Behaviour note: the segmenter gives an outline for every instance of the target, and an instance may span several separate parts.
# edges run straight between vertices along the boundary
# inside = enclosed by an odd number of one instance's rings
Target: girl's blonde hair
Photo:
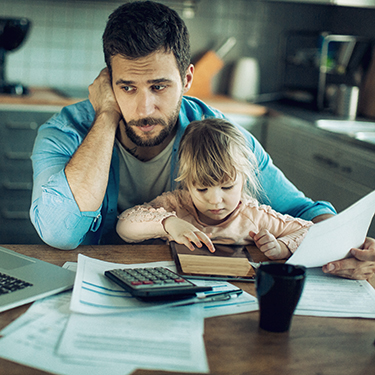
[[[186,188],[196,186],[209,187],[235,180],[238,174],[242,175],[244,183],[243,190],[243,196],[257,197],[260,190],[260,186],[256,175],[258,168],[255,156],[247,144],[246,140],[241,131],[232,124],[224,119],[212,118],[208,118],[203,120],[191,122],[186,129],[179,146],[179,173],[176,181],[181,182],[181,187]]]

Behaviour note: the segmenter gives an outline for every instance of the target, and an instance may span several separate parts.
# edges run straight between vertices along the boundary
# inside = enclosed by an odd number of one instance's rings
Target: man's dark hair
[[[174,54],[182,81],[190,62],[190,46],[188,30],[184,22],[179,16],[177,12],[162,4],[149,1],[137,1],[124,4],[116,9],[109,17],[103,36],[103,46],[105,61],[110,72],[111,72],[111,58],[116,55],[119,54],[128,59],[135,59],[147,56],[155,51],[170,52]]]

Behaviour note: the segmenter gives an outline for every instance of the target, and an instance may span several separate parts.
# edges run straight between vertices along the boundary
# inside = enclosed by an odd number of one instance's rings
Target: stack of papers
[[[126,312],[132,312],[142,310],[148,310],[152,311],[170,306],[176,306],[180,304],[185,304],[186,300],[174,302],[142,302],[133,297],[119,286],[104,276],[104,271],[115,268],[156,267],[165,267],[175,272],[177,272],[174,261],[162,262],[156,262],[145,264],[134,264],[130,265],[118,264],[102,261],[78,254],[78,268],[73,290],[72,300],[70,306],[72,312],[95,315],[100,314],[112,314]],[[247,293],[244,293],[234,300],[221,301],[214,304],[208,303],[201,306],[203,317],[207,317],[253,311],[257,309],[256,299]],[[210,285],[213,290],[204,294],[215,293],[232,290],[237,288],[227,282],[211,280],[193,280],[195,284],[201,286]]]
[[[0,332],[4,336],[0,341],[0,357],[57,374],[72,375],[80,375],[87,372],[93,375],[107,373],[123,375],[132,373],[137,368],[168,371],[175,371],[209,373],[203,337],[204,329],[204,318],[209,317],[258,310],[257,299],[246,292],[229,300],[178,306],[187,301],[177,302],[150,303],[138,301],[104,276],[104,271],[113,268],[149,267],[162,266],[175,271],[174,262],[161,262],[133,265],[127,265],[105,262],[79,255],[78,264],[68,264],[66,268],[76,267],[77,271],[73,292],[67,292],[35,302],[26,313]],[[195,284],[203,285],[208,282],[213,289],[212,294],[237,288],[227,282],[196,280]]]
[[[103,275],[105,270],[118,267],[161,266],[174,270],[174,262],[160,262],[138,265],[125,265],[105,262],[79,255],[78,263],[68,263],[66,267],[77,271],[73,292],[66,292],[37,301],[20,317],[1,331],[0,348],[0,357],[32,367],[56,374],[71,375],[100,375],[107,373],[122,375],[130,374],[138,368],[168,371],[209,373],[203,337],[204,329],[204,318],[209,317],[253,311],[258,309],[257,299],[245,292],[238,297],[230,300],[179,306],[174,303],[151,304],[137,301]],[[344,279],[325,274],[318,268],[312,268],[307,271],[305,287],[296,311],[296,315],[375,318],[375,290],[367,281]],[[198,284],[210,283],[214,293],[234,289],[234,286],[226,282],[217,281],[193,280]]]
[[[322,268],[307,268],[305,285],[302,295],[295,312],[296,315],[331,317],[366,318],[375,318],[375,289],[365,280],[356,280],[346,279],[323,273]]]

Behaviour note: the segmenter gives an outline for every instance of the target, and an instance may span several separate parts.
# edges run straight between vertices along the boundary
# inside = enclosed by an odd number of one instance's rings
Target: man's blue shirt
[[[64,172],[65,167],[89,131],[95,117],[95,112],[90,102],[87,100],[64,108],[60,114],[54,116],[46,123],[40,127],[35,142],[31,159],[33,164],[34,178],[32,201],[30,215],[32,222],[43,241],[52,246],[63,249],[72,249],[81,244],[88,244],[111,243],[111,236],[115,236],[115,226],[117,218],[117,204],[119,184],[119,157],[114,146],[106,193],[101,206],[97,211],[89,212],[81,212],[72,194]],[[246,130],[238,126],[246,138],[258,161],[260,182],[263,189],[263,196],[259,199],[263,203],[271,205],[276,211],[309,220],[321,214],[335,213],[334,208],[327,202],[314,202],[299,191],[294,186],[273,163],[270,157],[256,139]],[[185,129],[190,122],[204,118],[213,117],[226,118],[222,113],[199,100],[191,97],[184,97],[182,101],[176,135],[172,152],[170,180],[172,188],[176,187],[175,179],[178,171],[178,146]]]

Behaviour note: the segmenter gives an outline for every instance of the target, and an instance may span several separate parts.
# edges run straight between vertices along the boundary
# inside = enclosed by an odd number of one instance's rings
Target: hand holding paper
[[[369,194],[336,216],[318,223],[309,228],[308,233],[298,249],[289,259],[286,263],[303,265],[307,267],[320,267],[334,261],[348,257],[352,248],[361,248],[365,240],[370,225],[375,212],[375,191]]]

